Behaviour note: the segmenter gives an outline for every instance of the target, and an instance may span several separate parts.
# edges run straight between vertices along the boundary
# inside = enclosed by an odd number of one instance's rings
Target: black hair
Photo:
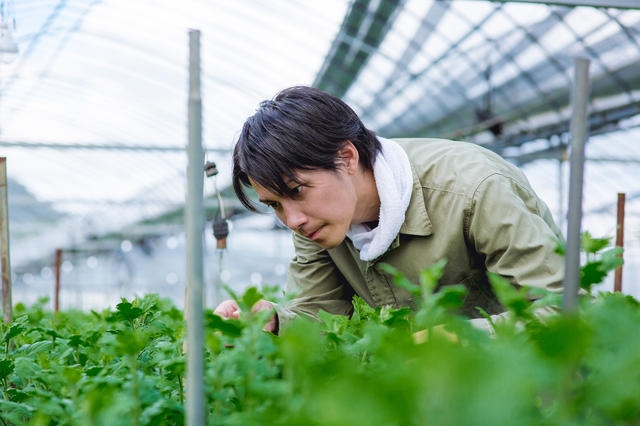
[[[271,100],[261,102],[255,114],[247,119],[242,128],[233,152],[233,172],[232,179],[234,191],[241,202],[249,211],[260,212],[244,191],[245,187],[251,187],[249,178],[273,193],[287,197],[291,196],[290,190],[283,177],[300,184],[296,170],[337,170],[340,164],[337,154],[349,140],[359,152],[359,163],[365,170],[371,169],[381,146],[375,132],[367,129],[356,114],[345,102],[330,94],[311,87],[301,86],[294,86],[281,91]]]

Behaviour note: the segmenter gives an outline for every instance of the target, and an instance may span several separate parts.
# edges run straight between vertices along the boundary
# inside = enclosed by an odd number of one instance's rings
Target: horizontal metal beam
[[[9,195],[9,207],[24,207],[60,205],[102,206],[125,207],[138,207],[155,206],[173,208],[180,208],[184,206],[185,202],[162,200],[150,200],[134,199],[121,201],[117,200],[93,199],[51,199],[40,201],[28,196],[13,196]],[[223,198],[223,202],[226,207],[243,208],[238,199],[234,198]],[[218,207],[218,198],[204,199],[204,205],[209,208]]]
[[[186,147],[170,146],[144,145],[124,145],[112,143],[113,144],[88,144],[46,143],[32,142],[10,141],[0,140],[0,146],[33,149],[49,149],[62,150],[66,149],[89,150],[107,150],[130,151],[145,151],[168,152],[186,152]],[[231,149],[221,148],[202,148],[208,152],[214,152],[227,154],[231,152]]]
[[[611,8],[632,9],[640,9],[640,0],[548,0],[544,1],[540,0],[509,0],[508,2],[538,3],[550,5],[575,6],[585,6]],[[492,0],[475,0],[478,1],[494,1]],[[445,1],[449,2],[451,0],[437,0],[440,1]],[[507,3],[507,1],[501,1],[501,3]]]
[[[589,119],[589,136],[608,133],[624,129],[619,126],[620,122],[640,114],[640,102],[634,102],[636,103],[624,105],[606,110],[591,112]],[[519,146],[527,142],[538,139],[548,139],[554,135],[560,135],[569,131],[569,123],[565,120],[561,120],[551,124],[529,131],[525,131],[505,137],[484,146],[499,153],[503,148],[514,146]],[[489,127],[491,121],[487,121],[467,128],[462,130],[463,134],[459,131],[439,136],[441,139],[454,139],[459,140],[466,136],[478,133],[482,130]]]
[[[510,160],[520,166],[527,164],[540,159],[551,159],[555,160],[568,161],[567,149],[567,145],[557,145],[541,150],[518,155],[502,155],[503,158]],[[640,164],[640,158],[626,158],[604,157],[587,157],[584,161],[607,163],[636,164]]]

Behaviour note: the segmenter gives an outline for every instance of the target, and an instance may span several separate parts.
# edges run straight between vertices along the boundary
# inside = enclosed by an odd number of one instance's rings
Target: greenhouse
[[[289,425],[638,424],[640,420],[640,119],[640,0],[264,0],[171,2],[163,0],[0,0],[0,206],[3,320],[0,329],[0,425]],[[302,157],[321,148],[281,154],[264,148],[255,155],[249,117],[274,117],[288,105],[277,93],[294,86],[346,106],[382,141],[377,158],[397,146],[411,165],[414,188],[422,189],[434,232],[397,225],[382,251],[366,259],[355,226],[381,235],[386,196],[375,164],[363,169],[369,180],[350,181],[356,201],[364,188],[374,189],[377,215],[357,221],[359,200],[338,244],[323,246],[331,227],[294,226],[287,195],[249,171],[250,160]],[[477,199],[485,183],[478,183],[470,197],[460,189],[486,158],[502,171],[534,217],[531,229],[506,201],[505,188]],[[292,177],[332,171],[338,179],[346,168],[284,166],[279,162],[276,175],[288,189],[318,189]],[[451,246],[482,262],[484,306],[473,297],[470,271],[450,271],[463,262]],[[342,284],[322,294],[301,287],[328,271],[299,266],[327,261],[331,264],[329,282]],[[456,185],[433,189],[423,182],[417,164],[455,176]],[[352,200],[327,190],[329,197],[315,206],[318,215],[350,208]],[[387,256],[399,244],[415,248],[409,261]],[[452,196],[457,194],[473,203],[458,215]],[[355,151],[355,168],[364,164],[362,149],[343,137]],[[509,245],[482,252],[505,235],[511,235]],[[455,159],[427,163],[438,149]],[[285,144],[291,128],[265,140]],[[487,217],[472,230],[471,220],[484,209]],[[493,228],[492,223],[515,215],[515,223]],[[412,209],[406,194],[402,222]],[[229,315],[218,308],[234,301]],[[258,203],[257,212],[248,207],[247,199]],[[467,305],[474,315],[461,315]]]

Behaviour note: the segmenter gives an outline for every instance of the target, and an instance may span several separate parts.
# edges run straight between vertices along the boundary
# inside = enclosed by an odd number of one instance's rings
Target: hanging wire
[[[222,197],[217,187],[217,175],[213,177],[213,182],[214,190],[219,202],[219,206],[218,208],[222,219],[226,219],[224,204]]]

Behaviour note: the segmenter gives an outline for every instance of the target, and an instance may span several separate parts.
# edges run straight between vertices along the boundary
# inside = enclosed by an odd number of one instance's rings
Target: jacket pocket
[[[500,304],[497,297],[493,291],[486,275],[485,271],[474,271],[471,276],[459,283],[467,288],[467,294],[459,311],[461,315],[470,318],[484,318],[477,307],[481,308],[490,315],[494,315],[502,313],[505,311],[504,307]]]

